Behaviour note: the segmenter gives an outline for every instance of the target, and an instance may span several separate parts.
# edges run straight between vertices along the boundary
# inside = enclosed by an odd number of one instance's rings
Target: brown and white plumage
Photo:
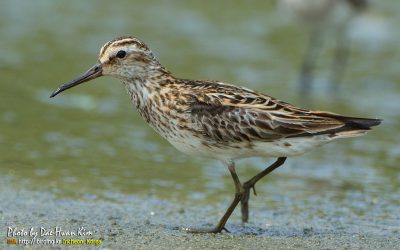
[[[161,105],[138,107],[139,111],[154,128],[177,148],[187,153],[224,160],[255,156],[271,156],[275,157],[299,155],[314,147],[339,138],[359,136],[368,131],[370,126],[379,124],[379,120],[344,117],[333,113],[304,110],[255,91],[218,82],[175,79],[166,83],[160,83],[164,86],[159,90],[152,90],[152,98],[143,102],[157,102]],[[168,116],[161,122],[164,112],[169,112]],[[184,137],[182,131],[186,132]]]
[[[186,153],[219,159],[227,165],[233,178],[236,189],[235,199],[215,229],[206,232],[220,232],[239,201],[242,202],[243,221],[247,221],[248,212],[247,205],[250,190],[258,180],[282,164],[287,156],[299,155],[313,148],[336,139],[363,135],[372,126],[379,125],[380,119],[351,118],[328,112],[304,110],[264,94],[249,89],[215,81],[186,80],[175,77],[157,61],[150,49],[141,41],[133,37],[121,37],[105,44],[100,51],[99,62],[80,77],[59,87],[51,96],[52,97],[69,88],[103,75],[110,75],[121,79],[133,103],[142,117],[162,136],[178,149]],[[279,157],[276,163],[242,185],[235,172],[233,160],[253,156],[262,156]]]

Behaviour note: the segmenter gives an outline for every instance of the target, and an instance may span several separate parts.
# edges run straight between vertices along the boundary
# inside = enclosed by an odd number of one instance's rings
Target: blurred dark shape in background
[[[353,18],[359,14],[367,8],[368,4],[368,0],[321,0],[317,1],[311,0],[279,0],[279,7],[286,11],[290,12],[307,27],[309,34],[309,39],[300,70],[299,82],[300,94],[307,100],[312,91],[312,87],[317,58],[321,51],[323,36],[328,30],[334,30],[336,42],[336,50],[334,54],[329,81],[330,91],[332,94],[337,95],[339,90],[339,85],[343,79],[349,55],[350,41],[348,38],[348,28]]]

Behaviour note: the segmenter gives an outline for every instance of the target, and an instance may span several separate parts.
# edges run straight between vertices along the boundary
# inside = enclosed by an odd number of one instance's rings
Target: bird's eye
[[[121,50],[117,52],[116,57],[121,58],[121,59],[125,57],[126,55],[126,51],[122,50]]]

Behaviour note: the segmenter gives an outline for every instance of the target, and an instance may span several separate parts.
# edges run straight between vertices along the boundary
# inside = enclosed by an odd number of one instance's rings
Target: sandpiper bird
[[[340,138],[354,137],[363,135],[373,126],[380,124],[381,120],[377,119],[357,118],[343,116],[329,112],[305,110],[256,91],[216,81],[187,80],[175,77],[159,63],[149,48],[141,41],[135,37],[125,36],[108,42],[101,48],[98,63],[81,76],[61,86],[50,95],[53,97],[65,90],[101,76],[113,76],[121,80],[139,113],[152,128],[179,150],[188,154],[212,158],[222,161],[227,167],[233,179],[235,190],[235,196],[229,207],[214,229],[186,229],[191,232],[203,232],[218,233],[225,229],[225,224],[240,201],[241,203],[243,223],[248,221],[248,202],[251,189],[255,192],[255,185],[259,180],[284,163],[287,157],[299,155],[311,149]],[[278,158],[272,165],[242,184],[235,170],[234,160],[248,157],[273,157]]]
[[[368,5],[368,0],[282,0],[278,0],[279,6],[286,10],[290,11],[310,29],[310,36],[307,49],[303,59],[300,71],[299,87],[303,97],[308,95],[313,81],[313,73],[315,66],[318,52],[320,51],[322,35],[325,31],[331,29],[336,30],[337,47],[334,56],[330,81],[330,87],[333,92],[337,92],[339,83],[341,82],[346,66],[349,54],[349,42],[347,38],[346,29],[353,18],[362,11],[366,9]]]

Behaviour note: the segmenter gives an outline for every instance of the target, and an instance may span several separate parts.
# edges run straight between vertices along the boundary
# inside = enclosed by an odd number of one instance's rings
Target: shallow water
[[[0,63],[0,179],[18,188],[49,191],[60,197],[107,200],[117,194],[132,195],[192,204],[196,206],[226,203],[232,198],[234,188],[227,170],[219,162],[182,155],[159,136],[138,116],[118,80],[103,78],[68,91],[53,99],[47,98],[55,88],[83,72],[96,62],[98,50],[103,43],[117,36],[128,34],[138,36],[150,46],[163,64],[177,76],[196,79],[216,79],[252,88],[298,105],[304,101],[298,94],[296,82],[298,69],[307,38],[300,25],[296,25],[276,10],[275,4],[258,1],[233,5],[230,1],[218,1],[212,4],[204,4],[197,1],[127,1],[116,4],[106,1],[59,2],[44,0],[32,2],[7,0],[0,3],[1,58]],[[251,199],[251,207],[257,211],[268,210],[287,215],[299,213],[305,214],[303,223],[324,223],[324,216],[354,215],[355,222],[371,223],[379,228],[399,228],[400,182],[399,110],[400,106],[400,54],[398,50],[400,35],[398,29],[400,4],[396,1],[374,2],[373,7],[352,30],[352,54],[339,98],[327,94],[327,82],[334,45],[332,33],[326,36],[324,50],[319,60],[312,108],[328,110],[353,116],[378,117],[384,119],[384,123],[365,137],[330,144],[300,157],[289,159],[285,165],[257,185],[259,196]],[[238,162],[239,175],[243,181],[261,170],[273,159],[251,159]],[[352,223],[351,216],[344,216],[348,223]],[[362,27],[363,22],[369,22],[368,28]]]

